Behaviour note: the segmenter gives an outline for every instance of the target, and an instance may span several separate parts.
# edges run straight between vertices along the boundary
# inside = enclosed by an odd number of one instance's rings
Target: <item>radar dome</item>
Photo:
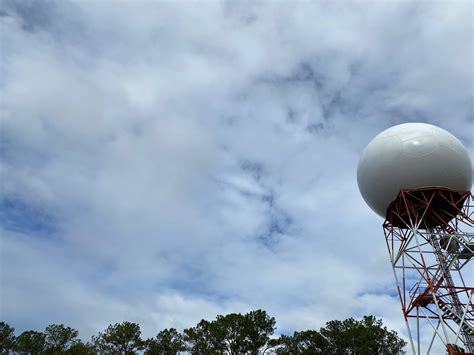
[[[385,218],[387,207],[396,197],[401,189],[412,189],[428,187],[441,187],[456,190],[468,191],[471,187],[472,181],[472,165],[468,152],[461,142],[450,133],[436,126],[422,123],[407,123],[391,127],[377,135],[366,147],[358,164],[357,177],[359,189],[365,201],[376,213]]]

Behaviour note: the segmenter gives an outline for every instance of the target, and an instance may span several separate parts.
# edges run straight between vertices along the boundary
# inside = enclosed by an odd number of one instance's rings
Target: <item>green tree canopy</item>
[[[285,355],[298,354],[310,355],[313,354],[329,354],[328,349],[328,343],[326,339],[318,332],[313,330],[306,330],[308,331],[294,332],[293,336],[288,336],[282,335],[275,345],[281,345],[276,351],[277,354]]]
[[[0,322],[0,354],[8,354],[9,351],[13,349],[15,340],[14,332],[14,328],[13,328],[6,323],[4,322]]]
[[[265,311],[259,309],[245,314],[245,331],[247,346],[247,350],[253,355],[258,355],[260,349],[266,346],[271,336],[274,332],[276,328],[275,326],[276,322],[274,317],[270,317]]]
[[[242,314],[232,313],[224,316],[218,315],[215,322],[215,326],[220,330],[226,352],[230,355],[240,354],[245,352],[247,350],[246,335],[247,332],[245,318]]]
[[[138,350],[143,349],[144,343],[141,336],[140,326],[136,323],[126,321],[121,323],[117,323],[113,325],[109,325],[103,333],[99,334],[98,338],[94,338],[96,345],[98,345],[101,350],[106,352],[115,354],[116,353],[127,355],[136,354]]]
[[[20,354],[38,354],[44,351],[46,346],[46,337],[45,333],[29,330],[22,333],[16,338],[15,343],[15,351]]]
[[[79,333],[78,331],[70,327],[66,326],[62,324],[52,324],[47,326],[44,332],[45,336],[46,345],[46,349],[47,353],[54,354],[64,353],[67,350],[78,341],[77,337]]]
[[[97,352],[93,345],[89,343],[83,343],[82,341],[78,341],[69,348],[65,353],[65,354],[72,355],[95,355],[98,353]]]
[[[202,320],[196,327],[185,330],[185,340],[188,345],[188,349],[194,354],[226,353],[231,355],[244,353],[257,354],[266,346],[275,329],[275,319],[268,316],[266,312],[262,310],[258,310],[243,314],[232,313],[224,316],[219,314],[213,322]]]
[[[362,320],[358,321],[352,318],[341,321],[337,320],[327,322],[325,326],[318,331],[310,330],[300,332],[296,332],[291,336],[283,335],[278,339],[270,341],[275,347],[276,353],[282,355],[289,355],[300,354],[304,355],[317,354],[345,355],[350,354],[365,354],[394,355],[399,353],[406,344],[406,342],[400,338],[396,332],[387,330],[383,325],[382,320],[378,320],[372,316],[366,316]]]
[[[224,341],[225,333],[217,326],[215,322],[210,322],[206,320],[202,319],[195,327],[186,329],[184,331],[184,340],[188,345],[187,349],[193,354],[208,354],[223,353],[225,349]]]
[[[321,335],[327,340],[328,344],[327,350],[332,354],[345,354],[349,353],[394,355],[399,353],[406,343],[403,339],[399,338],[397,333],[393,331],[389,331],[383,324],[382,320],[378,320],[373,316],[366,316],[360,321],[354,320],[353,318],[349,318],[343,321],[329,321],[320,331]]]
[[[30,330],[24,332],[15,338],[14,329],[4,322],[0,322],[0,354],[47,354],[92,355],[102,354],[111,355],[134,355],[140,350],[145,350],[145,355],[174,355],[185,350],[197,355],[213,355],[217,354],[236,355],[244,354],[253,355],[275,353],[279,355],[311,355],[316,354],[337,355],[360,354],[394,355],[399,353],[406,344],[395,331],[388,330],[381,321],[373,316],[366,316],[360,320],[350,319],[329,321],[318,331],[314,330],[296,331],[291,335],[281,335],[278,339],[270,338],[275,332],[275,319],[262,310],[256,310],[243,315],[239,313],[232,313],[225,315],[217,315],[215,320],[209,321],[203,319],[194,327],[185,329],[183,335],[173,328],[161,330],[155,337],[144,342],[141,338],[141,332],[138,324],[129,322],[116,323],[107,327],[104,332],[92,337],[91,343],[83,343],[78,337],[78,331],[72,328],[56,324],[49,325],[43,333]]]
[[[165,354],[174,355],[181,351],[185,351],[186,347],[183,339],[183,335],[173,328],[169,328],[164,330],[157,334],[156,338],[151,338],[146,341],[146,346],[145,355],[158,355]]]

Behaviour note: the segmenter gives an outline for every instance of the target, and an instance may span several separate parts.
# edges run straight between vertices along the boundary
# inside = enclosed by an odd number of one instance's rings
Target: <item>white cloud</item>
[[[404,331],[396,298],[379,291],[393,286],[380,221],[364,204],[357,190],[355,172],[359,153],[374,134],[395,123],[420,120],[438,124],[459,136],[472,152],[472,23],[470,2],[417,4],[413,3],[286,3],[274,4],[126,2],[114,7],[108,2],[11,2],[3,3],[1,104],[2,120],[2,194],[12,209],[28,206],[30,220],[45,214],[52,229],[40,229],[20,214],[18,231],[2,230],[2,282],[1,317],[19,329],[44,327],[46,322],[65,322],[89,335],[118,320],[138,320],[150,335],[161,326],[187,327],[203,317],[261,307],[277,317],[279,329],[289,330],[320,326],[330,319],[375,314],[398,331]]]

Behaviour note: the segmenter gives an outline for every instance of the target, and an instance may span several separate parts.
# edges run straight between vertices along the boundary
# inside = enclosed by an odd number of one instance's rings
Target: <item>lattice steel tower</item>
[[[472,166],[468,153],[460,141],[448,132],[436,126],[418,123],[410,123],[392,127],[375,137],[366,148],[359,163],[358,172],[358,181],[361,194],[372,209],[384,218],[383,229],[409,339],[409,347],[414,354],[429,354],[435,341],[441,341],[449,354],[474,353],[474,274],[471,261],[474,257],[474,208],[470,191],[472,180]]]

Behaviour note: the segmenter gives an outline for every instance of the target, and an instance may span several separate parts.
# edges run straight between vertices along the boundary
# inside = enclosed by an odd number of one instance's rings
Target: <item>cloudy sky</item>
[[[372,314],[383,318],[386,325],[403,333],[402,319],[379,217],[367,207],[357,191],[356,166],[364,146],[380,131],[398,123],[418,121],[436,124],[456,134],[473,155],[473,6],[471,2],[346,2],[251,2],[241,1],[177,2],[47,1],[1,1],[1,162],[0,317],[18,330],[42,329],[49,323],[63,323],[79,329],[84,339],[112,323],[126,320],[139,322],[146,337],[170,326],[182,329],[219,313],[244,312],[261,307],[277,318],[278,333],[320,327],[328,320]]]

